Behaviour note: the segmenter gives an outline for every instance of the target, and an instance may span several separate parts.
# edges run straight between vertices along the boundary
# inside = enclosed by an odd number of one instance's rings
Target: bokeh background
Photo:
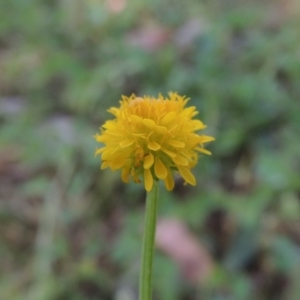
[[[93,138],[99,127],[110,116],[106,111],[110,106],[117,105],[122,94],[155,95],[176,91],[191,98],[190,103],[200,111],[199,117],[208,125],[205,134],[216,136],[216,141],[207,145],[214,155],[202,157],[194,172],[198,183],[196,187],[184,186],[179,178],[173,192],[167,194],[163,188],[159,211],[159,232],[154,270],[154,299],[171,300],[218,299],[300,299],[300,141],[300,23],[299,4],[297,0],[255,1],[213,0],[209,1],[67,0],[8,0],[0,3],[0,299],[5,300],[136,300],[145,194],[141,185],[121,183],[119,172],[99,171],[100,161],[94,154],[97,145]]]

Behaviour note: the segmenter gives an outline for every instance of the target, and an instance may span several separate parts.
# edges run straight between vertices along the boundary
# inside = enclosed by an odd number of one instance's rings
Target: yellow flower
[[[108,110],[116,119],[106,121],[104,125],[100,129],[102,134],[96,134],[95,139],[99,142],[105,145],[96,151],[96,155],[100,154],[102,159],[101,169],[110,168],[114,170],[122,169],[122,180],[127,183],[131,178],[136,182],[140,182],[143,178],[145,189],[149,192],[152,188],[154,180],[164,180],[165,185],[168,190],[172,190],[174,186],[173,174],[177,172],[182,176],[186,183],[196,186],[196,180],[190,169],[196,165],[199,153],[212,154],[203,148],[204,143],[215,140],[209,136],[196,134],[196,132],[206,127],[201,121],[193,118],[197,113],[195,106],[185,107],[189,99],[181,96],[176,93],[169,93],[169,98],[164,98],[161,94],[157,99],[146,96],[142,98],[134,95],[127,97],[123,96],[119,108],[113,107]]]

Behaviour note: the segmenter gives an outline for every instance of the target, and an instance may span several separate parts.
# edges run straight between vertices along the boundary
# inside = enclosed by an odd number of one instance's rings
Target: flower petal
[[[168,173],[168,171],[166,167],[158,157],[157,157],[155,161],[154,169],[155,173],[156,176],[160,179],[165,179],[167,177]]]
[[[126,139],[122,141],[119,143],[119,145],[121,148],[125,148],[131,146],[134,142],[134,140]]]
[[[116,170],[120,168],[124,165],[126,161],[126,156],[125,158],[123,154],[118,155],[114,156],[112,160],[111,161],[110,166],[112,170]]]
[[[149,128],[151,129],[155,127],[156,125],[156,124],[153,120],[149,119],[143,119],[143,124]]]
[[[211,155],[211,152],[203,148],[197,147],[194,149],[205,154],[210,155]]]
[[[181,175],[187,183],[188,183],[194,186],[196,185],[196,180],[194,176],[190,171],[188,167],[184,167],[179,165],[177,165],[177,167]]]
[[[172,172],[168,172],[168,174],[166,178],[164,180],[165,186],[168,191],[169,191],[173,190],[174,186],[174,179],[172,174],[170,173]]]
[[[103,141],[103,137],[105,136],[97,134],[93,137],[97,140],[95,141],[102,142]]]
[[[185,147],[185,143],[175,140],[170,140],[169,139],[168,144],[174,147],[183,148]]]
[[[206,126],[199,120],[192,120],[192,123],[194,127],[194,130],[200,130],[205,128]]]
[[[193,114],[194,113],[196,108],[194,107],[196,106],[191,106],[187,108],[186,108],[181,112],[181,116],[184,117],[191,118]]]
[[[107,160],[111,158],[112,156],[112,151],[111,149],[106,147],[105,149],[106,150],[102,152],[101,160],[102,159],[103,160]]]
[[[156,125],[153,129],[154,131],[160,134],[165,135],[167,133],[168,129],[164,126],[162,126]]]
[[[185,157],[178,155],[174,158],[173,159],[174,163],[180,165],[184,166],[188,166],[189,162],[188,161]]]
[[[144,161],[144,168],[147,169],[151,168],[152,164],[153,166],[154,161],[154,157],[152,153],[150,152],[145,156]]]
[[[124,167],[122,170],[121,177],[123,181],[123,182],[128,183],[129,183],[130,180],[129,179],[130,171],[129,173],[129,168]]]
[[[160,123],[163,125],[166,125],[173,121],[176,117],[177,116],[176,112],[172,111],[168,113],[161,119]]]
[[[151,150],[156,151],[160,149],[161,148],[161,144],[160,146],[157,142],[153,141],[149,141],[148,144],[148,148]]]
[[[176,157],[176,153],[173,152],[163,147],[162,149],[161,147],[161,150],[171,157]]]
[[[105,169],[105,168],[109,167],[109,163],[105,161],[103,162],[102,162],[101,166],[101,170]]]
[[[153,179],[152,174],[150,170],[151,169],[145,169],[144,172],[144,183],[145,189],[149,192],[150,192],[153,186]]]
[[[102,148],[100,148],[95,151],[95,156],[104,152],[106,148],[104,147]]]
[[[213,141],[216,139],[210,136],[207,136],[203,135],[199,137],[199,143],[204,143],[208,142]]]

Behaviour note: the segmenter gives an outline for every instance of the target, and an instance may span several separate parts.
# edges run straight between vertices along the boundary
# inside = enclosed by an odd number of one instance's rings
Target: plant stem
[[[139,300],[152,300],[152,270],[154,250],[155,239],[156,225],[157,209],[158,199],[158,183],[155,181],[153,187],[151,191],[147,193],[146,203],[145,222],[142,250],[141,266],[140,271],[139,294]]]

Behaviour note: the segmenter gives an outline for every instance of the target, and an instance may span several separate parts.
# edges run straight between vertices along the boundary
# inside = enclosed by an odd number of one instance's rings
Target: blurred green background
[[[145,194],[142,185],[122,184],[119,172],[99,171],[100,161],[94,154],[97,145],[92,136],[109,116],[106,110],[113,105],[117,106],[121,94],[154,95],[176,91],[191,98],[190,104],[197,106],[201,118],[208,126],[205,134],[216,136],[216,141],[207,146],[214,155],[202,158],[194,171],[198,183],[196,187],[185,186],[179,179],[172,194],[163,190],[159,211],[159,217],[180,220],[197,243],[206,249],[214,267],[204,284],[192,282],[181,272],[175,259],[158,249],[155,260],[154,295],[159,300],[228,299],[300,299],[300,141],[300,16],[298,0],[258,1],[205,1],[71,0],[8,0],[0,3],[0,300],[76,300],[99,299],[136,300]]]

